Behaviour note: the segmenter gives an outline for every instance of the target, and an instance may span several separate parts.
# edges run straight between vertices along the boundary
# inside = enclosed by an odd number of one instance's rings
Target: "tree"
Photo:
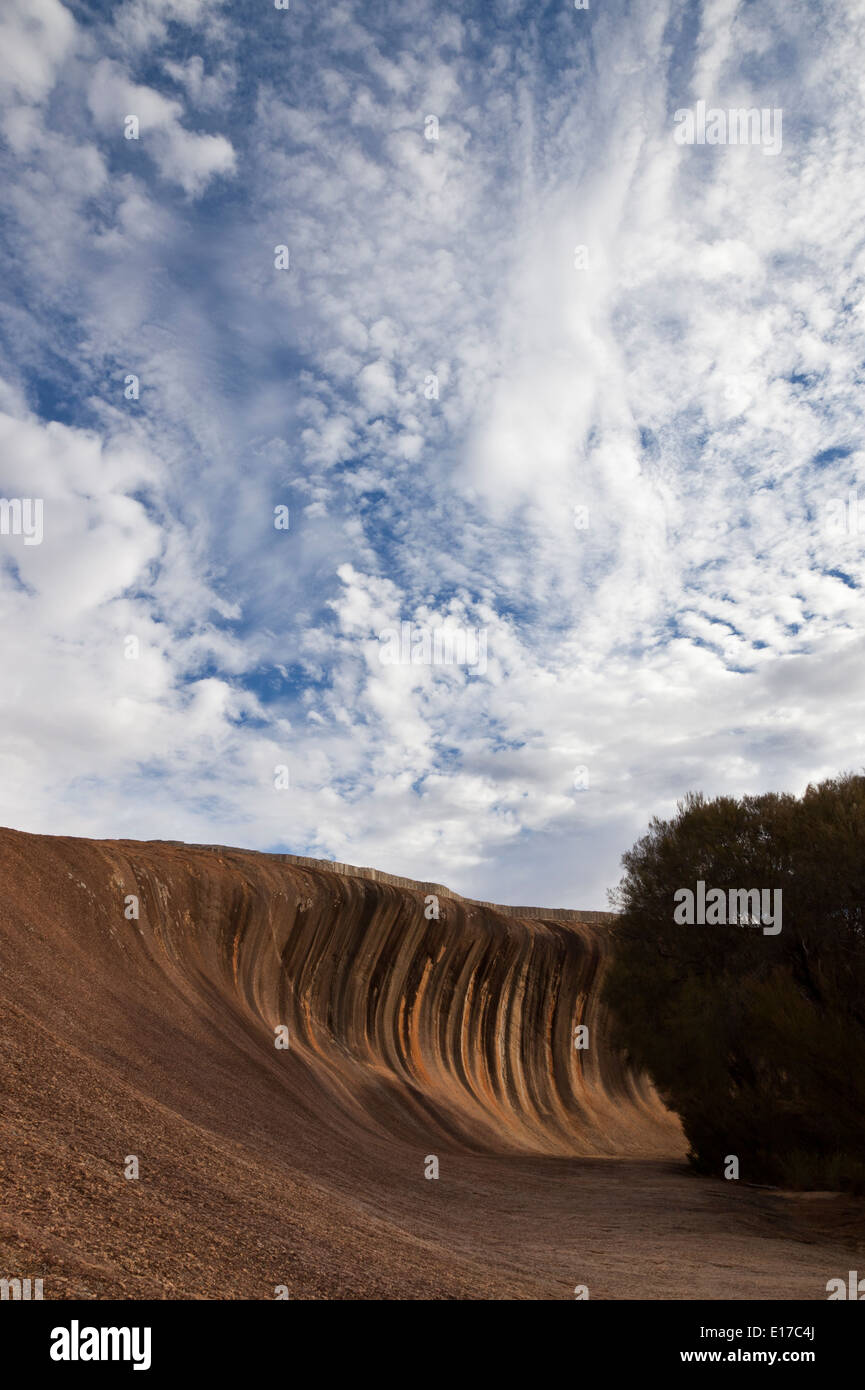
[[[604,989],[618,1041],[636,1065],[648,1071],[666,1102],[680,1114],[696,1168],[722,1176],[727,1155],[738,1155],[742,1179],[790,1186],[865,1189],[865,777],[849,774],[809,787],[800,799],[787,794],[711,800],[689,793],[671,821],[653,820],[646,835],[622,858],[626,873],[611,901],[622,913],[615,929],[614,957]],[[781,894],[782,930],[771,935],[759,924],[688,924],[673,920],[678,889],[697,890],[697,884],[724,892],[758,889]]]

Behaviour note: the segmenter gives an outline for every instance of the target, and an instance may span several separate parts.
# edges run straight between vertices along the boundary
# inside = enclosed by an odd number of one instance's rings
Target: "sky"
[[[0,301],[0,497],[9,502],[0,541],[0,823],[31,832],[229,844],[330,858],[442,883],[482,900],[604,909],[624,851],[690,789],[711,795],[790,790],[863,764],[865,477],[863,442],[865,8],[848,0],[684,0],[461,4],[235,0],[5,0],[0,13]],[[389,660],[389,633],[467,633],[482,661]],[[765,111],[760,130],[733,144],[727,111]],[[702,102],[724,138],[681,138]]]

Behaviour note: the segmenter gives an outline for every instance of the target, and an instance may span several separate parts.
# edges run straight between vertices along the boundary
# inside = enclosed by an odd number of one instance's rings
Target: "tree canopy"
[[[709,799],[689,793],[671,821],[653,820],[646,835],[623,857],[625,876],[611,899],[622,915],[615,929],[615,952],[604,990],[619,1041],[637,1065],[646,1068],[666,1102],[680,1114],[697,1168],[722,1176],[728,1156],[738,1156],[741,1179],[790,1186],[865,1189],[865,776],[848,774],[808,787],[801,799],[785,794]],[[751,924],[689,924],[674,920],[676,891],[695,888],[701,880],[706,889],[782,891],[782,930],[770,935]]]

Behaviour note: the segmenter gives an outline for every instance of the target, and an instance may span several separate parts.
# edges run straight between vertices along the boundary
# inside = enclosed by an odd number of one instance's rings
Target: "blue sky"
[[[731,793],[788,788],[862,764],[862,559],[863,161],[860,125],[865,17],[855,4],[706,3],[398,5],[143,0],[117,4],[11,0],[0,16],[3,297],[0,318],[0,496],[44,499],[43,543],[1,534],[0,821],[30,831],[231,843],[322,855],[425,878],[489,899],[603,908],[625,848],[688,789]],[[674,114],[698,104],[783,111],[782,148],[676,142]],[[381,664],[381,632],[405,623],[485,632],[487,667]],[[274,529],[274,507],[289,507],[289,529]],[[128,374],[139,377],[139,399],[124,396]]]

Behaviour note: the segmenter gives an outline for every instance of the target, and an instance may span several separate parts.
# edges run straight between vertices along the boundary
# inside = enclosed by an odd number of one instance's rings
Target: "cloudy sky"
[[[466,894],[503,901],[604,908],[624,849],[690,788],[713,794],[789,789],[865,762],[863,389],[865,12],[854,0],[657,0],[464,4],[232,0],[5,0],[0,16],[3,299],[0,339],[0,497],[43,501],[43,540],[28,544],[10,510],[0,542],[0,823],[31,831],[217,842],[331,857],[443,882]],[[783,112],[783,146],[678,143],[675,113],[698,104]],[[483,633],[487,660],[476,665],[383,664],[381,634],[402,624]]]

